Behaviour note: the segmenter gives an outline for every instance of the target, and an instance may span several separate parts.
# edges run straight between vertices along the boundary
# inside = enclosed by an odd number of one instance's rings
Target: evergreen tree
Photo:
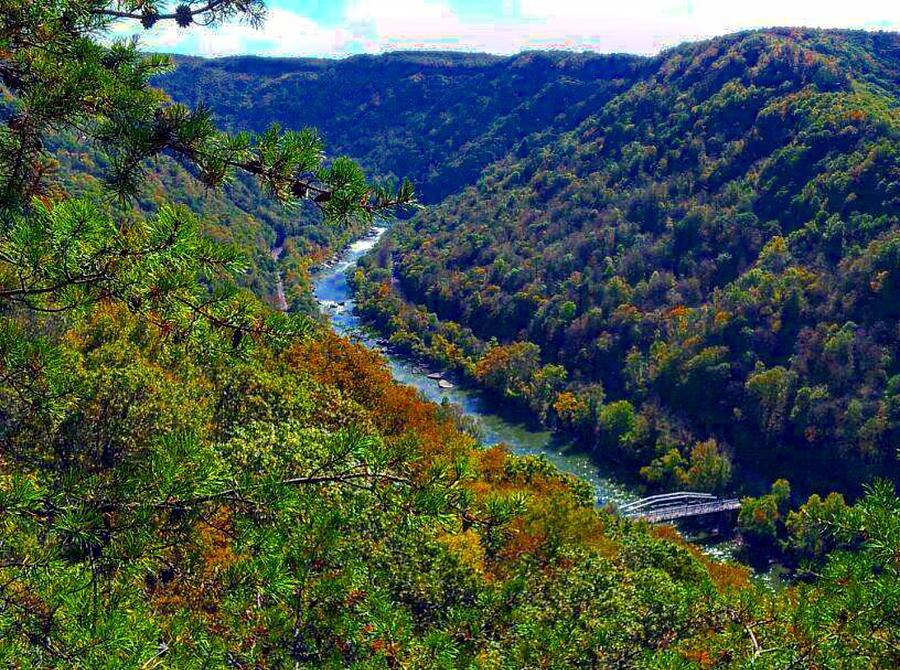
[[[148,161],[167,153],[191,164],[208,187],[220,187],[237,171],[249,172],[288,206],[310,200],[332,224],[384,215],[413,203],[410,187],[371,186],[350,160],[326,160],[315,132],[226,135],[215,128],[208,113],[173,104],[148,84],[168,61],[106,39],[113,20],[215,24],[227,18],[261,22],[265,7],[257,0],[207,0],[174,6],[150,0],[0,0],[0,75],[4,89],[0,147],[0,668],[522,668],[897,667],[900,646],[897,497],[891,487],[879,484],[857,507],[811,505],[801,520],[804,538],[818,528],[834,536],[818,582],[796,585],[787,596],[754,588],[742,568],[715,563],[665,529],[652,530],[594,509],[591,490],[539,458],[514,458],[501,448],[479,449],[462,421],[394,383],[381,358],[299,318],[275,314],[233,284],[240,257],[202,237],[192,215],[171,205],[143,218],[122,205],[139,194]],[[55,172],[47,141],[59,132],[76,132],[110,158],[109,199],[73,198]],[[531,384],[548,396],[565,375],[526,356],[523,373],[505,385],[518,392]],[[711,446],[698,459],[723,476]]]

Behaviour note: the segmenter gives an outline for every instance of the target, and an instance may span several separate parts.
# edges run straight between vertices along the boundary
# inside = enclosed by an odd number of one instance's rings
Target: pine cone
[[[141,23],[144,28],[148,30],[154,27],[158,20],[158,13],[155,9],[149,8],[143,13],[141,19]]]
[[[183,28],[188,28],[193,22],[193,14],[191,8],[186,4],[182,4],[177,7],[175,14],[176,14],[176,21],[179,26]]]

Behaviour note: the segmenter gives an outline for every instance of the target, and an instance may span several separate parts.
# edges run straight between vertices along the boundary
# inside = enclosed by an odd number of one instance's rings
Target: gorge
[[[335,331],[360,343],[384,356],[394,379],[399,383],[413,388],[430,401],[438,404],[449,402],[459,407],[464,415],[473,420],[480,440],[487,446],[506,444],[515,454],[544,456],[562,471],[576,476],[590,483],[600,506],[608,502],[619,504],[636,499],[637,494],[612,476],[604,474],[600,466],[586,453],[547,430],[536,429],[532,426],[502,416],[484,395],[475,389],[457,385],[450,389],[441,389],[435,380],[428,378],[426,369],[412,360],[393,354],[378,343],[378,338],[369,331],[355,310],[352,291],[347,280],[347,274],[353,271],[360,259],[374,248],[385,233],[386,228],[376,228],[365,237],[351,244],[329,268],[314,274],[313,294]]]
[[[649,56],[579,53],[394,53],[335,59],[169,57],[144,50],[128,30],[194,45],[255,29],[276,42],[297,26],[263,0],[0,0],[0,667],[49,670],[248,669],[583,670],[892,670],[900,666],[900,504],[896,448],[900,425],[900,34],[774,27],[687,43]],[[704,550],[665,522],[691,511],[733,512],[751,559],[784,564],[784,580],[764,584],[748,566]],[[629,505],[638,490],[658,497]],[[597,459],[579,456],[568,435]]]
[[[401,53],[338,60],[232,58],[215,60],[185,59],[159,82],[177,101],[208,105],[224,127],[246,124],[257,131],[274,121],[291,128],[316,125],[334,154],[348,153],[377,175],[412,177],[427,210],[398,226],[384,253],[389,269],[366,261],[360,302],[364,315],[400,348],[463,375],[500,398],[595,447],[603,458],[628,462],[650,488],[731,488],[758,495],[779,477],[789,478],[800,496],[832,490],[855,496],[874,475],[896,476],[897,462],[885,445],[893,441],[894,345],[888,336],[896,318],[889,304],[896,198],[896,34],[773,28],[680,46],[652,58],[553,52],[500,57],[481,54]],[[293,306],[307,308],[304,266],[339,240],[311,224],[281,219],[242,186],[235,199],[250,218],[261,214],[286,242],[280,262],[260,266],[254,282],[273,303],[280,302],[274,277],[281,271]],[[394,276],[410,305],[392,291],[380,296],[385,270]],[[333,84],[340,93],[323,99],[319,92]],[[816,348],[835,353],[814,361]]]

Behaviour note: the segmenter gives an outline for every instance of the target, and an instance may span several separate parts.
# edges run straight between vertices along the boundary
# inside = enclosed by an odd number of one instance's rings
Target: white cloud
[[[531,48],[560,48],[617,51],[649,54],[681,42],[750,28],[779,25],[827,27],[900,28],[900,4],[893,0],[856,0],[852,3],[823,0],[750,0],[743,2],[720,0],[504,0],[502,17],[464,20],[452,7],[452,0],[348,0],[340,27],[325,26],[301,14],[279,7],[272,7],[266,24],[260,31],[235,22],[213,30],[196,26],[182,31],[169,22],[139,33],[145,48],[209,56],[248,53],[271,55],[345,55],[351,52],[379,52],[398,49],[459,49],[509,53]],[[134,24],[118,28],[118,35],[135,33]]]
[[[333,28],[324,26],[295,12],[276,7],[270,8],[265,25],[259,30],[235,22],[212,29],[196,25],[186,29],[180,29],[171,22],[160,23],[149,31],[143,31],[132,22],[120,23],[115,32],[117,36],[138,35],[144,48],[149,50],[178,52],[204,56],[219,56],[239,54],[332,56],[362,51],[375,53],[404,49],[459,49],[510,53],[520,50],[528,43],[516,26],[465,22],[442,0],[349,0],[341,27]]]
[[[852,2],[832,2],[820,0],[753,0],[745,2],[724,2],[720,0],[632,0],[613,2],[574,0],[520,0],[521,15],[526,18],[576,20],[586,21],[595,27],[602,21],[629,20],[638,24],[648,21],[688,22],[707,28],[720,29],[778,25],[832,27],[864,26],[880,22],[900,19],[900,9],[893,0],[856,0]]]
[[[425,0],[399,0],[389,3],[380,2],[376,0],[351,0],[346,10],[345,18],[349,30],[375,50],[382,50],[389,42],[414,44],[444,40],[452,36],[459,37],[463,26],[447,4]]]
[[[516,51],[509,41],[515,39],[515,29],[497,23],[465,22],[452,9],[448,3],[440,0],[393,0],[387,3],[382,0],[351,0],[347,8],[345,17],[348,30],[358,38],[366,51],[379,52],[392,49],[445,48],[490,51]]]
[[[236,22],[214,28],[209,28],[197,25],[182,30],[171,21],[161,22],[148,31],[136,29],[133,23],[119,25],[115,34],[122,36],[137,33],[145,50],[174,51],[203,56],[218,56],[253,53],[264,55],[326,55],[339,54],[346,49],[350,38],[349,32],[342,28],[333,29],[324,27],[310,19],[282,8],[271,8],[266,23],[259,31],[248,25]]]
[[[900,5],[894,0],[857,0],[853,3],[824,0],[752,0],[741,2],[714,0],[628,0],[611,2],[575,0],[520,0],[521,17],[533,23],[536,33],[563,37],[604,50],[622,50],[640,53],[653,53],[664,47],[687,40],[723,34],[758,27],[785,26],[864,28],[900,28]]]

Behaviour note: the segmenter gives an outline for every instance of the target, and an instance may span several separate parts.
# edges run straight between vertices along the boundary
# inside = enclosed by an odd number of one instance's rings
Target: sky
[[[397,0],[269,0],[268,22],[259,30],[234,22],[212,30],[195,26],[187,30],[178,29],[173,22],[162,22],[148,32],[133,24],[119,26],[117,34],[139,33],[146,49],[204,56],[245,54],[338,57],[361,53],[380,53],[393,50],[462,50],[509,54],[531,49],[560,49],[651,54],[679,43],[752,28],[778,26],[832,27],[900,30],[900,0]]]

